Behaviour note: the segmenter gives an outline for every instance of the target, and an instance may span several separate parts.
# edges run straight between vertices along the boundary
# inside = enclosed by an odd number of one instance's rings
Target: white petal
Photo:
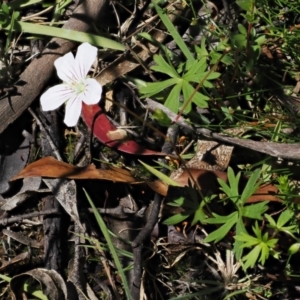
[[[67,83],[70,83],[75,81],[79,81],[80,79],[77,71],[76,64],[73,54],[70,52],[59,58],[54,62],[54,64],[56,68],[58,77],[63,81]]]
[[[64,84],[60,84],[50,88],[43,94],[42,94],[40,99],[41,105],[43,111],[55,110],[56,109],[68,100],[70,99],[70,97],[75,93]]]
[[[96,79],[91,78],[87,78],[85,81],[86,85],[86,89],[84,93],[81,94],[81,97],[82,101],[88,105],[90,105],[98,103],[100,101],[102,92],[102,86],[98,83]]]
[[[97,52],[98,52],[97,48],[93,46],[88,43],[82,43],[78,48],[75,60],[76,62],[77,73],[80,77],[81,79],[85,79],[89,71],[97,56]]]
[[[75,95],[67,102],[66,106],[64,122],[68,127],[72,127],[76,125],[79,119],[81,112],[82,106],[82,102],[77,95]]]

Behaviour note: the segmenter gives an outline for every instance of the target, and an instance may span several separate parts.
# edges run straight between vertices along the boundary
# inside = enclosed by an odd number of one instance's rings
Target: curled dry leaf
[[[11,181],[28,177],[40,177],[57,178],[80,179],[92,179],[107,180],[115,182],[136,183],[137,181],[130,173],[129,171],[119,168],[113,168],[110,170],[95,169],[97,168],[92,164],[88,166],[84,167],[79,167],[66,163],[59,161],[52,157],[46,157],[32,163],[27,166],[18,174],[11,179]]]
[[[23,299],[23,295],[22,297],[25,282],[28,280],[28,275],[34,279],[39,282],[42,291],[44,295],[53,300],[69,299],[66,285],[63,279],[59,273],[54,270],[50,270],[38,268],[32,270],[16,276],[11,279],[10,286],[15,300],[16,299]]]
[[[110,132],[116,131],[117,129],[107,118],[102,109],[97,105],[87,105],[83,103],[82,110],[82,117],[86,124],[91,130],[96,138],[102,143],[109,147],[115,148],[120,151],[130,154],[140,155],[165,156],[166,154],[159,152],[150,150],[138,144],[132,140],[120,141],[116,141],[116,138],[111,139],[107,133]]]

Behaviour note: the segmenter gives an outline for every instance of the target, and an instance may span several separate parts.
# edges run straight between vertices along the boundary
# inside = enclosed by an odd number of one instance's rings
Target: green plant
[[[295,199],[294,198],[296,194],[296,189],[295,185],[291,183],[291,180],[290,180],[288,175],[284,174],[285,175],[279,175],[277,178],[278,185],[275,185],[278,189],[280,193],[280,196],[285,203],[287,203],[293,199]]]
[[[147,83],[147,87],[141,87],[140,92],[146,97],[150,97],[172,86],[174,86],[166,98],[164,105],[172,111],[176,113],[179,111],[180,106],[180,102],[179,100],[182,92],[185,101],[187,101],[195,90],[192,83],[197,83],[204,79],[203,86],[210,88],[214,86],[208,81],[218,78],[220,73],[207,71],[208,66],[205,57],[201,58],[195,62],[187,61],[182,75],[180,75],[170,63],[169,65],[161,55],[155,55],[154,58],[156,65],[151,67],[152,70],[166,74],[171,78],[166,80],[152,83]],[[196,92],[192,100],[198,107],[208,107],[207,101],[210,99],[202,93]],[[188,113],[191,109],[191,101],[186,107],[185,112]],[[185,106],[186,102],[183,103]]]
[[[245,232],[242,232],[235,237],[236,240],[243,243],[239,246],[242,248],[250,247],[254,247],[249,253],[242,258],[242,261],[245,261],[243,266],[245,270],[249,268],[254,266],[258,259],[264,265],[265,261],[269,256],[270,252],[273,252],[273,256],[277,258],[278,254],[274,249],[279,239],[273,238],[270,239],[267,231],[263,236],[261,230],[258,225],[257,220],[252,228],[255,235],[254,237]]]
[[[166,219],[163,223],[167,225],[172,225],[177,224],[181,222],[191,216],[193,216],[191,223],[192,226],[199,222],[205,225],[207,216],[204,210],[205,205],[206,205],[217,196],[215,195],[206,195],[203,199],[199,199],[200,196],[198,191],[190,185],[189,187],[183,187],[183,193],[188,196],[182,196],[167,203],[168,205],[176,207],[181,207],[183,210],[183,212],[174,215]]]
[[[256,191],[261,183],[259,180],[260,170],[258,169],[253,172],[246,185],[242,193],[239,192],[239,184],[241,175],[241,171],[235,176],[233,171],[229,166],[228,171],[228,184],[222,180],[218,179],[221,188],[229,199],[234,205],[235,211],[226,216],[221,216],[213,212],[213,217],[206,219],[206,223],[213,224],[224,224],[216,230],[212,232],[205,238],[205,242],[219,241],[223,239],[233,226],[235,226],[236,235],[240,235],[242,232],[246,233],[246,229],[244,225],[243,217],[260,220],[262,219],[262,215],[267,209],[267,201],[249,205],[246,205],[246,202],[251,195]],[[242,253],[241,242],[237,239],[234,244],[234,251],[237,259],[241,259]]]

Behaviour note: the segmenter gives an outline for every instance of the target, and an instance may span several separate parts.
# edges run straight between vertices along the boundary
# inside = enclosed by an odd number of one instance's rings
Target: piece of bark
[[[57,215],[55,216],[51,215],[49,216],[44,216],[43,220],[44,238],[44,247],[45,251],[44,256],[44,267],[47,269],[52,269],[62,274],[63,269],[62,266],[62,261],[63,257],[62,252],[62,215]],[[49,210],[54,209],[57,211],[61,212],[61,207],[59,203],[52,194],[43,198],[43,210]]]
[[[176,123],[184,130],[186,134],[193,132],[211,139],[239,146],[267,154],[274,157],[279,157],[284,159],[299,160],[300,158],[300,143],[288,144],[272,142],[254,141],[252,140],[234,137],[231,137],[225,134],[215,133],[208,129],[204,128],[195,128],[191,125],[181,116]],[[177,116],[176,114],[171,111],[163,105],[149,98],[145,99],[147,109],[154,111],[157,108],[161,109],[174,122]]]
[[[72,50],[76,45],[77,43],[58,38],[53,38],[46,46],[41,55],[32,61],[22,74],[16,84],[17,92],[15,96],[3,98],[0,102],[0,134],[2,134],[9,124],[13,123],[31,104],[40,94],[53,74],[54,68],[54,61],[61,56]],[[89,31],[93,23],[98,21],[100,17],[104,26],[105,22],[105,8],[108,1],[102,0],[88,0],[77,7],[73,14],[66,24],[62,27],[65,29],[74,30],[84,32]]]

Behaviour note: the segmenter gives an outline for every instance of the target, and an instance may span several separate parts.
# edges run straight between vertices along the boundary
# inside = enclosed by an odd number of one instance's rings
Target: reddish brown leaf
[[[92,179],[109,180],[115,182],[137,183],[137,180],[131,176],[130,172],[126,170],[118,168],[114,168],[111,170],[106,170],[98,169],[92,164],[88,166],[84,167],[77,167],[73,165],[62,162],[57,160],[52,157],[45,157],[27,166],[18,174],[11,179],[11,181],[27,177],[35,177],[39,176],[42,177],[57,178],[80,179]]]
[[[107,118],[103,110],[97,105],[87,105],[83,103],[82,111],[82,115],[83,119],[98,140],[107,146],[115,148],[120,151],[130,154],[141,155],[157,155],[162,156],[167,155],[163,153],[150,150],[138,144],[132,140],[128,140],[124,141],[120,140],[110,139],[107,133],[118,130]]]

